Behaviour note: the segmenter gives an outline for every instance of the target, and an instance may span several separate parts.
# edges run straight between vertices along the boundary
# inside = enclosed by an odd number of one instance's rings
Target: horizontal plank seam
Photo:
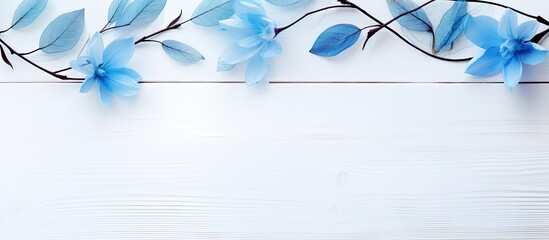
[[[378,85],[380,84],[395,85],[410,84],[408,85],[421,84],[433,84],[456,85],[467,85],[471,84],[475,85],[484,84],[504,84],[501,82],[430,82],[426,81],[422,82],[403,82],[363,81],[347,81],[339,82],[317,81],[297,81],[293,82],[279,81],[273,81],[269,84],[283,85],[300,84],[313,84],[317,85],[322,84],[337,84],[341,85],[350,84],[374,84]],[[245,82],[241,81],[143,81],[139,84],[245,84]],[[81,84],[81,82],[69,81],[65,81],[61,82],[57,81],[31,81],[21,82],[9,81],[7,82],[0,82],[0,84]],[[535,82],[520,82],[520,84],[549,84],[549,82]]]

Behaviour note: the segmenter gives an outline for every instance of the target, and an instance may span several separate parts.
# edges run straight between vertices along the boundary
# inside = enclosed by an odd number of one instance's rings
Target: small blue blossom
[[[73,69],[86,74],[86,78],[81,87],[80,92],[85,93],[89,92],[94,85],[97,85],[98,90],[100,97],[101,103],[105,105],[110,105],[112,101],[112,95],[115,94],[123,96],[131,96],[137,93],[139,89],[138,83],[142,78],[138,73],[131,69],[125,67],[132,57],[135,51],[135,46],[132,38],[122,39],[115,40],[105,48],[101,35],[97,32],[89,41],[87,56],[82,56],[71,62],[70,64]]]
[[[523,23],[519,26],[517,23],[517,15],[514,11],[507,9],[499,23],[494,19],[488,16],[468,17],[465,29],[465,36],[472,42],[485,50],[484,54],[473,59],[469,64],[466,70],[467,73],[477,76],[488,76],[496,74],[503,71],[503,81],[511,92],[517,86],[521,78],[523,69],[523,64],[532,65],[536,65],[541,63],[547,59],[548,51],[539,45],[530,41],[536,34],[539,24],[538,22],[533,20]]]
[[[238,64],[244,62],[249,61],[246,72],[245,80],[248,85],[268,83],[268,76],[271,66],[271,59],[282,52],[281,46],[274,40],[276,26],[273,20],[266,16],[266,13],[262,4],[254,0],[234,0],[233,5],[235,13],[235,18],[220,21],[221,28],[236,40],[230,45],[220,57],[218,63],[218,71],[228,71]]]

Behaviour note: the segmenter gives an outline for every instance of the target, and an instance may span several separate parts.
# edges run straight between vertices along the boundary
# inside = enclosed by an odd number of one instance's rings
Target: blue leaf
[[[24,0],[20,4],[16,10],[12,20],[12,29],[19,29],[25,27],[29,25],[42,13],[46,6],[48,2],[47,0]]]
[[[193,20],[191,21],[195,24],[206,27],[209,27],[218,25],[220,21],[230,18],[234,13],[231,0],[203,0],[195,10],[192,15]]]
[[[289,6],[296,5],[307,2],[310,0],[265,0],[270,3],[279,6]]]
[[[119,20],[123,13],[126,6],[128,2],[128,0],[113,0],[109,8],[108,17],[108,24],[113,23]]]
[[[188,64],[203,60],[205,59],[202,54],[195,49],[183,43],[177,41],[171,40],[166,40],[162,42],[162,46],[164,50],[169,56],[178,61],[184,64]]]
[[[348,24],[339,24],[329,28],[322,33],[317,39],[314,44],[310,52],[318,56],[331,57],[335,56],[355,44],[360,36],[362,30],[354,25]]]
[[[79,10],[63,14],[56,18],[46,27],[41,36],[39,46],[42,51],[46,53],[58,53],[67,51],[73,48],[78,42],[84,30],[84,18],[85,10]]]
[[[431,23],[423,9],[420,9],[411,13],[401,17],[397,20],[402,26],[408,29],[415,31],[420,31],[433,32],[433,28]],[[387,3],[393,16],[396,17],[402,14],[414,9],[419,6],[411,0],[387,0]]]
[[[435,52],[438,52],[450,45],[461,36],[464,30],[465,25],[465,21],[467,17],[467,2],[464,0],[457,0],[453,5],[443,16],[440,23],[435,32],[435,44],[434,48]]]
[[[126,26],[139,27],[147,25],[154,21],[160,14],[164,8],[166,4],[167,0],[136,0],[129,4],[120,17],[116,23],[116,27],[122,27]]]

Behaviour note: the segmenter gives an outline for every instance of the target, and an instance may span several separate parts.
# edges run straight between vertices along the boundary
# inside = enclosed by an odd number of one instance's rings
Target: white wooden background
[[[141,91],[135,98],[117,98],[113,107],[102,107],[95,94],[78,94],[79,84],[58,82],[14,59],[16,71],[0,65],[0,240],[83,239],[435,239],[549,239],[549,84],[522,84],[510,95],[498,78],[476,79],[463,74],[464,64],[445,63],[430,59],[405,46],[388,33],[380,33],[363,53],[359,46],[337,58],[322,59],[306,53],[316,36],[329,25],[343,21],[370,24],[364,18],[349,11],[340,11],[313,19],[279,37],[286,53],[274,59],[273,84],[263,91],[241,85],[244,68],[228,73],[215,73],[216,59],[229,42],[214,30],[189,25],[177,32],[162,36],[180,39],[200,49],[208,60],[191,66],[181,66],[168,59],[154,46],[141,45],[131,64],[146,77]],[[98,29],[104,22],[108,1],[73,1],[51,0],[46,12],[31,29],[8,33],[1,37],[21,49],[32,48],[40,31],[56,14],[86,6],[88,33]],[[520,1],[501,1],[533,13],[549,16],[549,5],[542,0]],[[199,0],[169,1],[164,18],[168,21],[182,8],[187,18]],[[531,82],[547,81],[548,63],[528,68],[523,80]],[[390,19],[384,0],[356,1],[383,19]],[[0,26],[4,28],[18,1],[3,1],[0,5]],[[312,6],[296,11],[275,9],[281,26]],[[75,56],[56,56],[56,61],[40,55],[35,55],[43,64],[56,68]],[[161,27],[163,22],[158,20],[148,30]],[[153,57],[163,64],[156,65],[146,60]],[[326,6],[328,0],[313,3]],[[478,49],[468,48],[473,55]]]

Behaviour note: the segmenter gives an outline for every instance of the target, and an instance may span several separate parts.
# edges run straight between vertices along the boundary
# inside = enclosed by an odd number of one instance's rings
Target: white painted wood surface
[[[340,20],[337,14],[323,16],[321,24],[306,22],[296,30],[280,37],[286,53],[276,59],[272,79],[278,83],[261,90],[230,83],[183,83],[240,81],[244,75],[241,70],[229,73],[215,73],[215,60],[228,42],[212,29],[201,29],[191,25],[172,35],[198,47],[204,42],[211,43],[211,47],[201,49],[210,61],[184,67],[168,62],[152,69],[143,61],[147,55],[164,58],[156,48],[142,47],[132,62],[132,67],[138,68],[148,82],[134,99],[117,98],[112,108],[102,107],[94,94],[78,94],[79,84],[57,82],[17,61],[15,72],[0,65],[0,236],[0,240],[209,239],[394,239],[398,240],[459,239],[549,239],[549,84],[522,84],[510,95],[502,84],[471,84],[479,81],[498,82],[500,78],[472,79],[462,73],[465,64],[452,64],[433,61],[402,45],[388,34],[381,35],[366,52],[349,53],[335,59],[319,59],[306,53],[315,36],[324,28]],[[50,0],[50,5],[35,27],[6,37],[23,49],[25,41],[14,41],[19,34],[35,35],[57,13],[83,6],[87,8],[89,32],[102,25],[108,1],[72,1]],[[500,2],[517,6],[527,11],[547,15],[549,6],[540,0],[519,2],[507,0]],[[170,19],[181,7],[187,17],[199,1],[170,1],[164,19]],[[526,81],[548,81],[546,64],[528,70]],[[383,18],[389,18],[383,0],[360,2]],[[428,75],[422,69],[412,71],[411,61],[433,67]],[[12,11],[16,2],[0,2],[0,11]],[[283,10],[280,22],[288,22],[297,14]],[[55,64],[42,56],[36,56],[45,64]],[[10,16],[0,14],[0,24]],[[163,26],[161,20],[149,28]],[[297,82],[335,82],[347,83],[297,83]],[[70,61],[72,55],[58,57]],[[401,52],[399,60],[392,56]]]
[[[75,84],[2,84],[0,89],[2,116],[0,120],[0,193],[0,239],[546,239],[549,234],[549,131],[549,85],[524,85],[516,94],[508,94],[498,85],[457,85],[383,84],[345,85],[320,84],[272,85],[267,92],[255,92],[236,84],[146,84],[138,98],[120,103],[113,109],[102,109],[95,100],[79,95]]]

